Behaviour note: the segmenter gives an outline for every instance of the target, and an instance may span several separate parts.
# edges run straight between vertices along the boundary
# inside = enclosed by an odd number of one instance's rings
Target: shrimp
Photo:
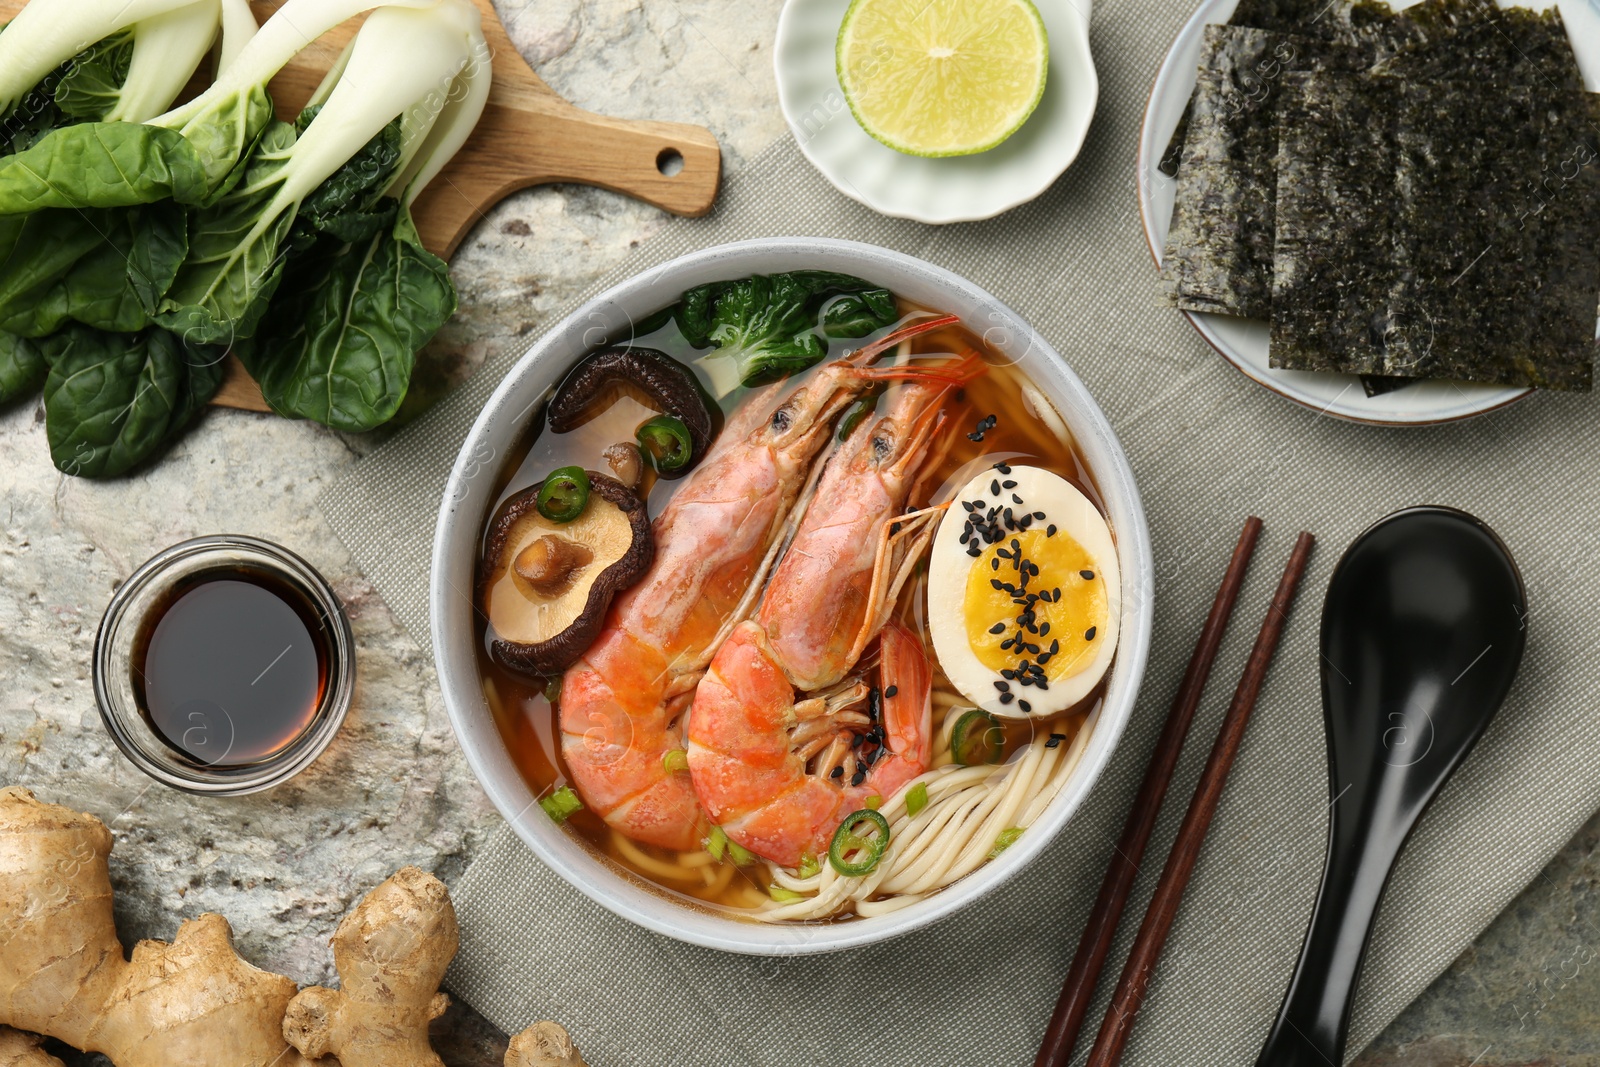
[[[571,781],[588,808],[629,839],[681,851],[696,848],[708,828],[688,775],[682,768],[683,734],[677,721],[689,704],[707,664],[731,631],[751,611],[786,531],[815,485],[816,460],[831,439],[834,419],[878,380],[897,376],[896,369],[869,366],[883,353],[905,339],[959,321],[947,315],[909,325],[825,366],[778,404],[779,385],[754,395],[732,414],[713,447],[675,493],[653,524],[656,559],[642,580],[614,601],[601,634],[563,677],[558,701],[562,751]]]
[[[943,509],[929,507],[902,515],[905,504],[949,448],[946,413],[940,406],[951,388],[982,372],[982,361],[971,355],[943,368],[905,374],[914,380],[891,393],[889,411],[869,427],[858,428],[828,463],[809,507],[764,595],[757,618],[741,623],[719,650],[698,687],[688,719],[688,766],[701,806],[735,843],[788,868],[825,851],[829,837],[847,813],[865,806],[868,796],[889,797],[926,769],[930,759],[931,669],[919,638],[890,617],[898,594],[932,537]],[[878,640],[876,688],[853,675],[873,639]]]

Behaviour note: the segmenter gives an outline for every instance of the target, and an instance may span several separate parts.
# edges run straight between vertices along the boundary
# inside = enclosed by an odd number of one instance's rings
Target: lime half
[[[868,134],[899,152],[920,156],[956,156],[983,152],[1000,144],[1024,124],[1043,94],[1049,60],[1045,25],[1031,0],[853,0],[841,26],[836,49],[837,74],[853,115]]]

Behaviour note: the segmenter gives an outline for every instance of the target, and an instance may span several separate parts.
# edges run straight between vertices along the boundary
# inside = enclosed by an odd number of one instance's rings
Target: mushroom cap
[[[492,656],[507,668],[538,676],[552,676],[565,670],[586,651],[600,631],[613,596],[641,578],[654,560],[655,545],[645,505],[626,485],[591,470],[589,504],[578,518],[562,524],[545,518],[537,509],[538,484],[507,498],[490,526],[479,590],[480,605],[490,622]],[[513,565],[525,548],[548,536],[583,548],[593,558],[575,568],[562,582],[534,584]]]

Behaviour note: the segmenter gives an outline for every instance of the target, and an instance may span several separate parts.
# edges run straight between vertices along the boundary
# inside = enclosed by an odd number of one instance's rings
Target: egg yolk
[[[963,614],[971,648],[981,663],[992,670],[1015,668],[1022,659],[1039,663],[1051,681],[1069,677],[1088,666],[1094,659],[1107,617],[1107,598],[1104,582],[1087,550],[1060,529],[1052,536],[1038,529],[1008,536],[1003,542],[988,546],[972,563],[964,595]]]

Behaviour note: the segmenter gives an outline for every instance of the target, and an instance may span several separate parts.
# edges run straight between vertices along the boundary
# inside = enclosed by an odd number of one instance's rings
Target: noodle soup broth
[[[659,892],[731,916],[760,921],[843,921],[911,904],[1003,850],[1005,838],[973,842],[974,827],[1005,824],[1001,833],[1020,832],[1040,813],[1068,778],[1086,739],[1084,727],[1104,696],[1105,678],[1071,708],[1042,718],[1000,718],[989,731],[998,753],[985,767],[958,766],[951,735],[974,704],[949,681],[934,654],[928,616],[928,563],[926,551],[894,603],[893,616],[921,639],[933,667],[931,780],[921,813],[909,815],[906,791],[882,799],[885,812],[896,812],[897,824],[940,823],[905,837],[921,858],[887,874],[881,887],[831,906],[841,881],[822,856],[819,871],[784,869],[715,840],[685,852],[630,841],[585,806],[565,817],[564,829],[606,860]],[[1071,483],[1104,515],[1106,511],[1091,473],[1060,419],[1024,374],[974,333],[956,324],[912,339],[878,361],[918,366],[975,352],[983,359],[986,371],[944,399],[948,447],[910,505],[918,508],[946,503],[975,473],[1003,464],[1040,467]],[[489,652],[496,635],[480,610],[476,645],[483,695],[506,747],[531,792],[542,799],[575,785],[561,750],[559,679],[534,677],[506,667]],[[552,433],[541,410],[503,471],[489,518],[512,496],[541,482],[552,470],[570,465],[603,470],[601,455],[609,445],[633,439],[635,427],[657,413],[646,398],[623,389],[595,416],[567,433]],[[708,389],[713,382],[700,361],[708,351],[694,348],[670,319],[665,325],[626,343],[663,352],[693,370]],[[928,317],[928,310],[900,301],[901,322],[862,339],[829,341],[828,360],[783,382],[784,392],[804,382],[826,364],[906,323]],[[684,482],[649,478],[639,488],[654,519]],[[837,420],[834,435],[885,409],[884,390],[876,390]],[[724,419],[763,390],[739,388],[719,402]],[[901,840],[891,840],[885,855],[895,856]]]

